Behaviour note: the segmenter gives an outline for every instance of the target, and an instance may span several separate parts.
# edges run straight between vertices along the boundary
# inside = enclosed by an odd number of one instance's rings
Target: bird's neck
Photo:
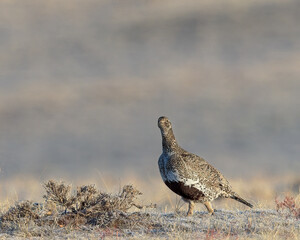
[[[164,153],[169,153],[173,152],[178,149],[178,145],[177,143],[174,135],[172,129],[170,129],[167,134],[163,134],[162,132],[162,148]]]

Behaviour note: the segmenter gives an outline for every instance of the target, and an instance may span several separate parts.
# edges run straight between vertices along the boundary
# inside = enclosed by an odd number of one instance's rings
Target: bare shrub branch
[[[275,201],[276,205],[276,209],[278,212],[282,211],[287,210],[290,216],[293,216],[298,219],[300,218],[300,206],[297,205],[294,197],[290,196],[285,196],[284,200],[283,201],[279,201],[276,197]]]

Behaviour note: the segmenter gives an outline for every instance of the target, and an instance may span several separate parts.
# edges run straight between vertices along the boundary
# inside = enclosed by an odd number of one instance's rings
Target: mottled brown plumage
[[[163,151],[159,159],[158,163],[161,175],[164,182],[172,191],[181,196],[186,201],[189,203],[188,215],[192,215],[193,212],[194,202],[199,202],[205,205],[210,214],[213,214],[213,210],[210,202],[220,197],[234,199],[250,207],[254,207],[252,205],[240,197],[232,189],[229,183],[218,170],[209,164],[202,158],[185,150],[178,145],[172,130],[171,122],[165,117],[160,117],[158,120],[158,126],[161,130]]]

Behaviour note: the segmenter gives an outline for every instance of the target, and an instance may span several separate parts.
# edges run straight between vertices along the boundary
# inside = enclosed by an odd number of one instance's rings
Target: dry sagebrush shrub
[[[113,227],[121,229],[128,228],[132,229],[142,227],[151,227],[153,224],[149,214],[138,212],[129,213],[128,210],[133,207],[141,208],[146,207],[153,207],[152,205],[146,206],[141,206],[136,203],[136,198],[143,193],[136,189],[131,185],[126,185],[116,194],[111,194],[98,191],[94,185],[89,185],[77,187],[77,190],[71,194],[71,186],[61,182],[50,180],[44,186],[46,193],[44,197],[46,204],[33,203],[29,201],[17,203],[1,216],[1,232],[9,232],[18,231],[20,222],[26,226],[32,225],[41,227],[45,226],[62,227],[66,226],[97,225],[104,228]]]
[[[44,185],[46,191],[46,195],[44,195],[46,202],[50,202],[55,204],[62,208],[63,212],[59,212],[60,216],[57,221],[59,225],[63,226],[68,225],[76,225],[87,224],[98,225],[102,227],[111,227],[124,228],[125,226],[130,227],[141,225],[151,224],[149,215],[142,213],[128,213],[129,208],[136,207],[140,209],[144,207],[153,207],[152,205],[146,206],[141,206],[136,203],[137,196],[143,194],[131,185],[126,185],[116,194],[111,194],[98,191],[94,185],[88,185],[77,187],[76,193],[70,194],[71,186],[51,180]]]
[[[76,200],[74,196],[71,196],[70,192],[71,190],[71,186],[67,185],[62,182],[59,183],[53,180],[49,180],[48,182],[44,184],[44,187],[47,193],[43,196],[46,200],[46,202],[50,202],[55,204],[61,207],[65,208],[65,211],[69,208],[74,204]]]
[[[22,219],[33,220],[38,219],[40,218],[38,208],[38,206],[29,201],[25,201],[23,202],[17,203],[17,204],[9,209],[6,213],[2,215],[1,219],[1,223],[7,221],[18,222]]]
[[[14,204],[16,205],[12,207],[5,213],[0,217],[0,233],[8,233],[12,234],[16,233],[20,234],[24,237],[35,236],[39,235],[39,233],[35,234],[28,233],[28,226],[37,226],[40,221],[42,216],[41,211],[39,204],[33,204],[32,202],[28,201],[23,201],[25,202],[21,202]]]
[[[46,202],[50,202],[54,203],[60,207],[64,207],[65,213],[68,210],[72,212],[83,212],[85,213],[90,211],[96,212],[123,211],[127,211],[134,206],[141,209],[144,206],[140,206],[134,202],[139,195],[143,194],[131,185],[125,185],[119,193],[114,195],[108,193],[104,193],[97,190],[94,185],[90,185],[77,187],[76,193],[73,196],[70,192],[71,186],[64,183],[60,183],[50,180],[44,186],[46,191],[46,195],[44,195]]]

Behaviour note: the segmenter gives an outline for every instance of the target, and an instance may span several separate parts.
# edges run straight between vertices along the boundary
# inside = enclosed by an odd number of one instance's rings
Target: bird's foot
[[[215,215],[214,211],[210,212],[208,212],[208,215],[211,216]]]
[[[194,203],[193,201],[189,201],[189,206],[187,214],[187,216],[189,216],[193,215]]]
[[[210,216],[214,215],[214,208],[213,210],[212,206],[210,202],[205,202],[204,204],[208,211],[208,213]]]
[[[186,216],[188,217],[193,215],[193,213],[191,212],[187,212],[187,215]]]

